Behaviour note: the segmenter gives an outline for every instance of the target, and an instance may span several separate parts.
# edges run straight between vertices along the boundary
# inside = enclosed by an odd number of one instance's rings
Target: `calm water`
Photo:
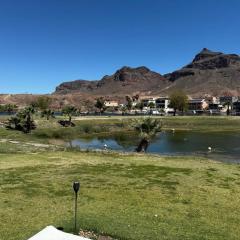
[[[178,131],[174,132],[168,131],[164,131],[159,134],[151,143],[148,149],[148,153],[155,153],[163,155],[191,155],[202,156],[225,162],[231,162],[240,163],[240,136],[238,133],[228,132],[210,132],[212,133],[204,132]],[[69,143],[73,146],[78,146],[83,149],[103,149],[105,143],[108,147],[108,149],[114,150],[125,151],[129,152],[134,151],[138,143],[137,137],[126,135],[122,135],[118,136],[96,137],[88,139],[81,139],[73,140]],[[208,151],[208,147],[212,147],[212,151]]]

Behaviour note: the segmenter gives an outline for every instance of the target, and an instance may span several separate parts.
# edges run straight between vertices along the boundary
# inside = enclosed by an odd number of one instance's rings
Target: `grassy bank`
[[[57,122],[58,119],[54,119],[49,121],[39,118],[35,118],[37,129],[30,134],[26,135],[19,132],[7,130],[3,128],[0,128],[0,138],[16,139],[26,141],[36,141],[45,142],[54,139],[67,140],[82,137],[86,137],[94,135],[103,135],[116,134],[120,135],[129,133],[133,134],[133,119],[136,117],[128,117],[117,116],[113,117],[79,117],[73,120],[77,127],[71,128],[65,128],[60,126]],[[168,130],[174,129],[177,130],[210,131],[240,131],[240,117],[204,117],[198,116],[192,117],[156,117],[162,120],[163,129]]]
[[[0,239],[7,240],[24,240],[48,225],[63,226],[66,230],[71,231],[73,216],[73,195],[71,185],[74,180],[81,180],[81,194],[79,200],[79,214],[78,219],[79,227],[97,232],[102,232],[120,239],[136,240],[177,239],[201,239],[232,240],[239,239],[240,231],[239,227],[240,215],[240,193],[239,166],[222,164],[198,158],[178,157],[163,158],[149,155],[131,155],[95,153],[82,153],[76,152],[50,151],[39,153],[33,153],[0,154],[0,220]]]

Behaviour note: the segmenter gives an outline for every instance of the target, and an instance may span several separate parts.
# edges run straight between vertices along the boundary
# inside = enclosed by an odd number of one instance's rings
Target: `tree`
[[[188,98],[186,94],[182,91],[180,90],[178,90],[174,92],[170,95],[170,108],[171,106],[174,110],[174,116],[176,115],[176,111],[178,110],[182,112],[187,109],[188,105]]]
[[[6,127],[9,129],[12,129],[22,131],[25,133],[30,133],[31,131],[32,130],[36,128],[36,126],[33,119],[33,114],[35,113],[35,109],[31,106],[29,106],[24,109],[16,114],[16,116],[14,116],[9,119]]]
[[[136,108],[141,110],[142,111],[144,107],[144,104],[141,100],[136,106]]]
[[[36,105],[40,110],[44,110],[48,109],[51,103],[52,103],[52,99],[50,97],[46,96],[40,96],[36,101]]]
[[[224,94],[223,95],[225,98],[226,99],[223,105],[226,106],[227,106],[227,110],[226,113],[228,117],[230,114],[230,106],[232,109],[232,99],[233,95],[230,91],[226,91],[222,93]]]
[[[134,128],[137,132],[139,135],[141,139],[137,148],[136,149],[137,152],[146,152],[147,149],[149,145],[150,141],[157,133],[161,131],[162,125],[161,121],[158,119],[154,119],[149,117],[147,118],[142,119],[138,120],[135,120],[134,127]]]
[[[17,111],[18,107],[14,104],[8,104],[4,105],[0,105],[0,112],[7,112],[9,115]]]
[[[75,113],[76,115],[77,110],[78,109],[74,107],[76,106],[65,106],[62,111],[63,114],[68,116],[69,120],[68,119],[69,125],[72,125],[72,117]]]
[[[100,114],[104,113],[104,112],[106,109],[105,102],[103,98],[101,97],[97,99],[95,105],[95,107],[99,109],[100,113]]]
[[[5,106],[5,110],[8,114],[12,114],[12,113],[16,112],[18,107],[14,104],[8,104],[6,105]]]
[[[126,100],[127,102],[126,106],[129,112],[130,110],[131,112],[131,110],[133,106],[133,101],[131,97],[130,96],[126,96]]]
[[[134,102],[139,100],[139,95],[138,94],[134,96],[133,95],[132,99]]]
[[[155,107],[155,104],[152,102],[151,101],[148,105],[149,108],[151,109]]]
[[[121,107],[122,115],[126,115],[125,114],[127,110],[127,107],[125,106],[123,106]]]
[[[53,112],[50,108],[51,102],[52,104],[52,99],[50,97],[44,96],[40,96],[42,97],[39,97],[35,103],[36,107],[41,111],[41,117],[46,117],[48,121],[51,118],[49,117],[54,117],[54,110]]]
[[[47,110],[43,110],[41,113],[41,117],[46,117],[47,121],[48,120],[51,118],[55,118],[54,113],[55,112],[50,109],[45,109]]]

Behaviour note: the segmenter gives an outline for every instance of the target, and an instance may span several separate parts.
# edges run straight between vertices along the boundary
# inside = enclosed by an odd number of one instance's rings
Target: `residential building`
[[[220,100],[220,104],[224,105],[225,104],[230,103],[230,105],[233,105],[231,104],[237,101],[238,101],[238,97],[232,96],[222,96],[218,99]]]
[[[233,103],[233,111],[234,111],[236,115],[240,115],[240,101],[239,100]]]
[[[108,100],[104,102],[106,107],[118,107],[119,105],[120,104],[116,101],[112,100]]]
[[[142,101],[144,106],[147,107],[149,107],[147,106],[151,103],[156,104],[156,102],[155,98],[147,98],[140,100]]]
[[[156,99],[156,107],[159,108],[164,109],[168,109],[168,108],[170,104],[170,99],[167,97],[160,97]]]
[[[192,99],[188,100],[188,109],[191,111],[199,111],[197,112],[205,110],[208,106],[208,104],[206,100],[204,99]]]

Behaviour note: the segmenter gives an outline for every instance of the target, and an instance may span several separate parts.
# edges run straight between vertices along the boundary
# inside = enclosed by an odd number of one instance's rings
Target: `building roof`
[[[190,98],[189,103],[202,103],[206,100],[204,99],[191,99]]]

